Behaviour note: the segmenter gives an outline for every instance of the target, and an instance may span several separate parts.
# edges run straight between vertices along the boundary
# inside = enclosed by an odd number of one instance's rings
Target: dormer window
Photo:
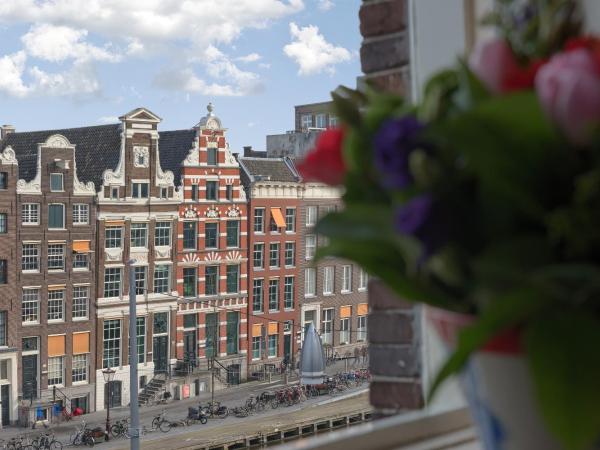
[[[117,187],[111,187],[110,194],[110,198],[113,199],[118,199],[119,197],[119,188]]]
[[[207,149],[207,164],[211,166],[213,166],[217,165],[217,148],[211,147]]]
[[[134,181],[132,188],[132,197],[135,198],[148,198],[149,184],[147,183],[135,183]]]
[[[160,190],[160,198],[163,199],[167,199],[168,197],[168,187],[161,187]]]
[[[50,190],[53,192],[61,192],[64,190],[63,179],[63,174],[61,173],[51,173],[50,176]]]

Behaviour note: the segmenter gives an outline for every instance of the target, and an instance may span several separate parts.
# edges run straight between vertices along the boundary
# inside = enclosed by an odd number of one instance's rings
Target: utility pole
[[[137,367],[138,363],[137,344],[137,328],[136,297],[135,274],[133,264],[135,260],[131,259],[128,261],[129,279],[129,352],[130,374],[130,409],[131,427],[130,450],[139,450],[140,446],[140,442],[139,438],[140,426],[138,392],[138,372]]]
[[[211,413],[212,411],[212,405],[214,405],[214,393],[215,371],[215,359],[216,353],[220,344],[220,339],[218,335],[218,331],[219,319],[215,303],[213,303],[213,317],[215,317],[215,323],[213,331],[212,354],[212,359],[211,366],[212,364],[211,379]]]

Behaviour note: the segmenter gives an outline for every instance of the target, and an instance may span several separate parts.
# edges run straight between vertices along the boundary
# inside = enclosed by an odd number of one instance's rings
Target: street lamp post
[[[107,405],[106,428],[106,432],[105,440],[109,441],[110,431],[110,405],[112,397],[112,382],[114,378],[116,371],[109,367],[102,371],[105,382],[108,387],[107,398]]]

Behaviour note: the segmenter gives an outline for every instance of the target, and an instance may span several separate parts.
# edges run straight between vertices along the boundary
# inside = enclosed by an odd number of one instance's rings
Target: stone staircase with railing
[[[146,385],[140,393],[138,397],[138,405],[143,406],[156,399],[157,395],[163,392],[166,382],[166,374],[159,373],[154,376]]]

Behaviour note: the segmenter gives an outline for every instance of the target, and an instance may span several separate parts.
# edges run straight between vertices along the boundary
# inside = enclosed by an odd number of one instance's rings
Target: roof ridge
[[[115,123],[113,124],[109,124],[93,125],[77,127],[51,129],[39,130],[16,131],[6,136],[25,134],[30,133],[47,133],[64,131],[69,130],[80,130],[94,128],[104,128],[115,127],[115,126],[119,127],[122,125],[119,123]]]

